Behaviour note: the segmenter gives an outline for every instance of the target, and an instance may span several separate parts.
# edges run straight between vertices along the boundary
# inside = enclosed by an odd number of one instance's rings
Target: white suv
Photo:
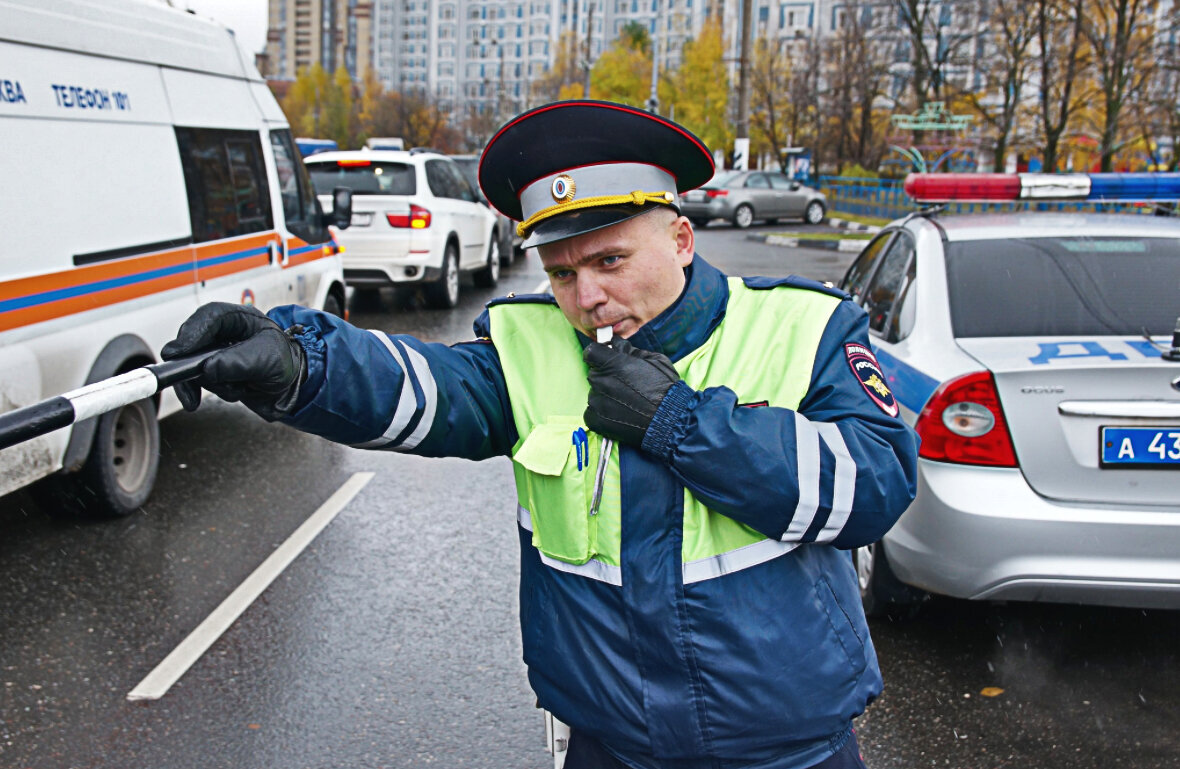
[[[336,236],[343,248],[344,280],[359,290],[373,290],[384,287],[423,282],[426,299],[434,307],[451,308],[458,302],[461,272],[470,272],[477,286],[490,287],[498,283],[500,268],[499,247],[493,235],[495,215],[481,202],[453,161],[439,153],[419,151],[358,151],[321,152],[304,160],[325,209],[330,208],[332,190],[337,187],[351,188],[354,202],[351,226]]]

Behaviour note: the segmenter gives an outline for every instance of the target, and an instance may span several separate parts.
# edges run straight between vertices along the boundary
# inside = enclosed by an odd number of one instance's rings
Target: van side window
[[[318,224],[320,209],[309,176],[292,139],[288,129],[270,131],[271,143],[275,161],[286,226],[291,232],[309,243],[325,242],[330,238],[326,228]]]
[[[181,155],[194,242],[199,243],[270,230],[273,226],[269,188],[257,133],[250,131],[176,127],[175,131]]]

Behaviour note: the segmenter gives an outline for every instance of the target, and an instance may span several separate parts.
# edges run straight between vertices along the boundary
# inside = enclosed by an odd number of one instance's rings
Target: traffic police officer
[[[848,550],[880,539],[907,506],[915,491],[916,438],[903,422],[868,342],[866,315],[842,293],[804,279],[729,278],[695,254],[693,227],[676,209],[678,194],[707,182],[714,170],[709,151],[696,136],[666,119],[619,104],[575,100],[532,109],[503,126],[485,148],[478,178],[492,205],[519,222],[526,248],[537,248],[554,293],[496,299],[475,323],[476,341],[448,346],[357,328],[334,316],[291,305],[264,315],[251,308],[213,304],[199,309],[162,353],[166,359],[233,344],[209,360],[198,384],[230,400],[241,400],[262,416],[353,446],[475,459],[507,454],[513,461],[521,558],[521,621],[525,662],[540,705],[573,728],[566,767],[829,769],[861,766],[851,725],[882,685]],[[188,409],[199,404],[199,388],[187,384],[179,393]]]

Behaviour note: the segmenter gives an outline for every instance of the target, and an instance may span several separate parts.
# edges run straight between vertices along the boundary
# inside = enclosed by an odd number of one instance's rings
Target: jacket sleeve
[[[709,507],[773,538],[788,542],[825,542],[844,549],[867,545],[881,538],[911,503],[916,489],[917,436],[901,419],[890,414],[870,396],[848,362],[844,346],[850,342],[868,347],[867,315],[847,300],[834,311],[819,345],[808,392],[797,411],[773,407],[739,407],[734,392],[725,386],[696,391],[681,382],[671,388],[658,410],[641,448],[662,459],[686,487]]]
[[[477,459],[510,453],[516,437],[498,354],[486,335],[486,311],[476,324],[476,334],[484,337],[452,346],[423,342],[412,337],[360,329],[335,316],[295,305],[272,309],[270,317],[293,334],[307,352],[308,372],[292,414],[283,420],[287,425],[354,447],[400,451],[429,456],[454,456]]]

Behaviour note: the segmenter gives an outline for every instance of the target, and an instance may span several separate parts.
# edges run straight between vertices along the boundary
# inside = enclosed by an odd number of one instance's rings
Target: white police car
[[[1129,214],[1025,213],[946,216],[936,213],[911,216],[886,226],[853,263],[841,284],[869,313],[872,342],[903,415],[922,437],[917,498],[882,542],[854,553],[867,612],[878,615],[915,605],[927,591],[967,599],[1050,601],[1180,609],[1180,348],[1180,219]],[[911,175],[906,190],[919,200],[1030,198],[1048,186],[1056,197],[1077,189],[1105,200],[1137,198],[1170,184],[1180,193],[1180,175],[942,175]]]

